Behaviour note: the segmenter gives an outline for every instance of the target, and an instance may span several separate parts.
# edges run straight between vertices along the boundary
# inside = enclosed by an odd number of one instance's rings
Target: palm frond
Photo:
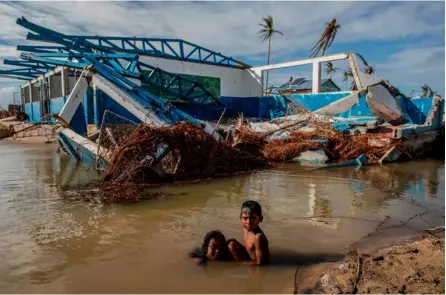
[[[347,71],[344,71],[343,76],[343,80],[344,82],[348,80],[350,76],[349,75]]]
[[[367,74],[372,75],[375,71],[373,67],[369,65],[368,65],[365,70],[364,72]]]
[[[274,29],[273,22],[273,18],[269,15],[266,17],[262,17],[263,23],[262,23],[257,24],[262,28],[257,32],[260,36],[261,42],[262,43],[270,39],[277,33],[282,35],[283,37],[283,32]]]
[[[425,85],[421,86],[422,92],[422,97],[428,97],[430,93],[429,92],[430,88],[427,84],[423,84]]]
[[[367,62],[364,57],[360,54],[359,53],[355,53],[361,60],[366,68],[367,67],[369,66]]]
[[[336,37],[337,32],[341,27],[340,25],[336,23],[336,18],[333,18],[326,26],[318,41],[310,50],[310,57],[316,57],[319,53],[323,52],[322,53],[321,55],[325,55],[326,50],[331,46],[334,41]]]

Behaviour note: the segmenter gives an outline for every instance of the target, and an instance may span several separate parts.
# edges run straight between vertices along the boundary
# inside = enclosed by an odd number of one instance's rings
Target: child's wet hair
[[[200,258],[200,260],[199,264],[201,264],[205,263],[208,259],[206,255],[209,245],[210,241],[213,239],[221,239],[223,243],[222,245],[223,249],[223,257],[227,257],[225,256],[229,250],[227,248],[227,242],[225,237],[221,231],[217,230],[212,230],[206,234],[203,240],[201,251],[194,252],[190,254],[190,256],[196,258]]]
[[[241,212],[244,212],[253,213],[260,217],[261,215],[262,217],[262,209],[260,203],[256,202],[258,201],[248,200],[243,203],[241,207]]]
[[[214,230],[207,233],[204,238],[202,246],[202,253],[205,255],[207,251],[209,244],[212,239],[221,239],[223,242],[223,246],[227,245],[226,244],[226,239],[222,232],[221,232],[218,230]]]

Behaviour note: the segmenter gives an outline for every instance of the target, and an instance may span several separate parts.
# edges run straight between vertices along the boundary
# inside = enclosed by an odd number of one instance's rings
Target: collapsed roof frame
[[[46,51],[52,52],[62,50],[78,50],[86,52],[100,51],[105,52],[124,52],[176,60],[245,69],[250,67],[249,65],[211,50],[181,39],[153,38],[131,37],[105,36],[86,36],[66,35],[43,27],[28,21],[23,17],[17,19],[16,23],[38,34],[27,33],[27,40],[30,40],[60,44],[66,47],[54,46],[33,47],[21,46],[21,50],[38,50],[42,53]]]
[[[22,17],[17,19],[18,24],[33,31],[38,34],[28,33],[28,39],[61,44],[57,46],[40,46],[18,45],[16,49],[27,52],[21,54],[22,60],[4,60],[4,64],[19,66],[22,68],[11,70],[0,70],[0,76],[31,81],[36,81],[39,76],[50,70],[54,70],[55,66],[64,66],[80,68],[72,61],[82,53],[94,53],[98,58],[100,54],[104,54],[102,61],[116,69],[124,75],[130,77],[140,78],[142,82],[151,86],[166,94],[169,100],[179,102],[186,102],[200,104],[210,104],[222,106],[221,101],[200,83],[179,74],[170,73],[159,68],[138,61],[138,57],[135,52],[139,52],[145,55],[190,62],[197,62],[221,66],[228,66],[242,69],[249,66],[204,48],[182,40],[173,39],[140,38],[146,42],[160,40],[163,50],[139,50],[126,48],[127,41],[122,41],[122,47],[104,46],[95,44],[85,39],[89,36],[69,36],[33,23]],[[181,57],[176,53],[165,51],[164,46],[173,50],[171,45],[165,42],[176,42],[182,46]],[[198,52],[200,60],[192,57],[192,52],[185,56],[184,44],[195,46],[193,50]],[[118,59],[130,54],[135,57],[124,67]],[[53,59],[50,63],[48,58],[67,58],[66,62],[57,62]],[[125,37],[103,37],[115,39],[129,39]],[[103,40],[102,37],[93,36],[90,38]],[[201,58],[202,51],[208,55]],[[147,75],[143,75],[143,71],[151,72]],[[211,56],[214,61],[208,60]]]

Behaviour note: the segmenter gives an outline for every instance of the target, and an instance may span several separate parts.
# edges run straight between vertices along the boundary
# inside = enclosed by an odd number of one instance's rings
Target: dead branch
[[[385,226],[387,227],[383,227],[383,225],[390,217],[388,216],[376,226],[375,230],[371,232],[354,243],[349,246],[351,247],[357,244],[361,241],[365,239],[378,234],[378,233],[388,229],[395,228],[402,226],[407,226],[408,223],[413,219],[417,217],[420,217],[427,213],[427,211],[422,213],[413,215],[405,221],[400,221],[400,224]]]
[[[445,230],[445,226],[437,226],[437,227],[426,229],[424,229],[424,231],[438,239],[439,237],[435,234],[438,233],[441,231],[444,231]]]
[[[377,227],[376,226],[377,229],[381,228],[381,226],[391,217],[389,216],[385,216],[385,219],[379,223]]]
[[[299,265],[296,269],[294,277],[294,289],[293,294],[298,294],[298,287],[297,276],[299,269]]]
[[[338,294],[343,294],[344,293],[342,289],[337,285],[335,287],[337,288],[338,292]]]
[[[358,291],[358,285],[362,275],[362,258],[360,254],[358,252],[357,259],[357,267],[355,279],[353,286],[353,291],[349,293],[356,294]]]

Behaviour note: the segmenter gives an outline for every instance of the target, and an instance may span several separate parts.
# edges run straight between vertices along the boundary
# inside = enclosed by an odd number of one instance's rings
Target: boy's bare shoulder
[[[259,242],[268,242],[268,240],[266,236],[263,231],[261,231],[255,234],[255,240]]]

